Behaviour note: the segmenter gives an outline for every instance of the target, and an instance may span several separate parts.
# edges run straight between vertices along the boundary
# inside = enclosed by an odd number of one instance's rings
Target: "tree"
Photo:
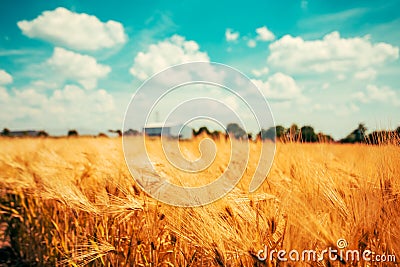
[[[108,132],[113,133],[119,134],[118,135],[120,138],[122,135],[122,131],[118,129],[119,130],[110,130],[112,129],[108,130]]]
[[[208,135],[211,135],[211,133],[206,126],[201,126],[203,127],[200,127],[198,131],[195,131],[193,128],[193,134],[194,136],[198,136],[204,133]]]
[[[292,124],[288,130],[287,129],[287,133],[289,140],[294,141],[298,140],[299,134],[299,129],[297,125],[296,124]]]
[[[215,130],[211,133],[211,137],[216,140],[219,140],[221,135],[221,132],[216,130]]]
[[[318,142],[327,143],[333,142],[335,141],[334,138],[329,135],[325,135],[324,133],[318,133],[317,136]]]
[[[365,136],[367,129],[365,126],[365,124],[361,123],[356,127],[358,128],[353,131],[353,134],[355,134],[356,140],[356,142],[364,142],[365,140]]]
[[[70,137],[74,136],[78,136],[79,135],[77,131],[78,130],[73,129],[75,130],[69,130],[68,133],[69,138]]]
[[[247,139],[250,140],[252,140],[253,136],[252,133],[248,133],[247,135]]]
[[[274,141],[275,143],[276,137],[276,129],[275,127],[271,127],[267,130],[263,129],[259,132],[257,136],[262,140],[268,139]]]
[[[257,138],[261,139],[262,140],[268,139],[273,141],[275,142],[278,138],[278,140],[282,140],[284,138],[286,129],[283,126],[279,125],[277,126],[268,128],[267,130],[263,129],[257,134]]]
[[[276,138],[281,140],[285,135],[286,130],[283,126],[279,125],[275,127],[276,129]]]
[[[10,134],[10,130],[8,128],[4,128],[1,134],[3,136],[9,136]]]
[[[226,129],[227,129],[228,134],[233,134],[234,137],[238,139],[246,137],[247,135],[246,131],[241,128],[237,123],[231,123],[229,124],[228,124]]]
[[[301,135],[301,141],[304,142],[317,142],[318,140],[318,138],[314,131],[313,127],[309,126],[303,126],[300,131]]]
[[[140,132],[137,130],[131,129],[129,129],[123,133],[126,136],[136,136],[140,135]],[[116,133],[117,133],[119,137],[123,134],[122,133],[120,130],[115,131],[109,130],[109,132]]]
[[[365,142],[366,140],[366,133],[367,129],[363,123],[360,123],[356,129],[352,131],[349,135],[346,136],[346,138],[339,140],[343,143],[354,143],[359,142],[357,143]]]
[[[37,136],[40,137],[48,137],[49,135],[46,131],[42,130],[38,132]]]

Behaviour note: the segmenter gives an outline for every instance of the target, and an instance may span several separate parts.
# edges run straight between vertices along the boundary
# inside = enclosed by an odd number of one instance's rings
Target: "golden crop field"
[[[223,198],[209,205],[193,208],[174,207],[158,202],[144,193],[131,176],[125,162],[120,138],[79,138],[54,139],[0,138],[0,222],[2,226],[1,255],[11,255],[7,266],[58,266],[204,266],[398,266],[400,256],[400,147],[393,145],[372,146],[363,144],[344,145],[323,143],[314,144],[278,143],[273,166],[265,182],[255,193],[248,194],[248,185],[256,166],[255,153],[251,153],[244,177],[236,188]],[[334,261],[322,253],[326,247],[337,248],[339,239],[346,239],[348,249],[364,251],[369,250],[376,254],[398,256],[395,262],[376,263],[342,259]],[[222,173],[229,159],[229,142],[216,140],[217,155],[212,167],[192,178],[193,186],[208,182]],[[262,262],[256,255],[264,248],[271,250],[315,250],[321,261],[281,262],[275,256]],[[156,171],[176,180],[181,174],[167,162],[157,140],[149,140],[148,147],[154,156]],[[193,159],[199,157],[196,140],[182,143],[182,153]],[[255,149],[260,144],[252,143],[250,148]]]

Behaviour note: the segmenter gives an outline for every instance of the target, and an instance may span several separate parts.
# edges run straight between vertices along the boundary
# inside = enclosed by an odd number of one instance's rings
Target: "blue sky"
[[[213,61],[229,65],[243,72],[261,89],[270,104],[276,123],[288,126],[292,123],[313,125],[317,129],[340,139],[362,122],[371,130],[378,128],[394,128],[400,125],[399,51],[400,41],[400,1],[250,1],[233,3],[229,1],[120,1],[113,3],[109,1],[15,1],[3,0],[0,12],[0,127],[14,129],[43,129],[55,134],[65,133],[69,128],[76,128],[81,132],[93,133],[121,127],[126,108],[132,95],[145,79],[168,66],[195,60]]]

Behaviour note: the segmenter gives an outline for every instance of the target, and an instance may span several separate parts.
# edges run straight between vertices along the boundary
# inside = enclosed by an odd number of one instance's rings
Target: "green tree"
[[[70,137],[74,136],[78,136],[79,135],[77,130],[69,130],[68,133],[69,138]]]
[[[318,141],[318,137],[315,132],[313,128],[314,127],[308,126],[303,126],[300,131],[301,133],[301,141],[304,142],[316,142]]]
[[[278,125],[274,128],[276,128],[276,138],[278,139],[282,139],[285,135],[286,130],[285,127],[281,126],[282,125]]]
[[[40,131],[39,131],[37,136],[40,137],[48,137],[49,135],[46,131],[42,130]]]
[[[211,133],[207,127],[205,126],[203,126],[199,128],[198,131],[197,131],[193,129],[193,135],[196,136],[203,134],[201,133],[206,133],[207,135],[211,135]]]
[[[226,129],[229,134],[233,134],[235,138],[240,139],[238,138],[242,138],[246,136],[248,136],[247,135],[246,131],[241,128],[237,123],[231,123],[229,124],[228,124]]]
[[[356,138],[356,142],[364,142],[365,140],[365,136],[367,129],[365,126],[365,124],[361,123],[360,123],[357,128],[352,132],[355,134]]]
[[[354,143],[358,142],[358,143],[367,141],[366,140],[366,133],[367,129],[363,123],[360,123],[356,129],[352,131],[349,135],[346,136],[346,138],[339,140],[343,143]]]
[[[258,138],[261,138],[261,140],[269,139],[275,142],[277,140],[282,140],[286,133],[286,129],[283,126],[279,125],[277,126],[268,128],[267,130],[263,129],[257,134]]]
[[[262,140],[268,139],[274,141],[275,143],[276,137],[276,129],[275,127],[271,127],[268,129],[267,130],[263,129],[257,134],[258,138],[260,138]]]
[[[10,134],[10,130],[8,128],[4,128],[1,134],[3,136],[9,136]]]
[[[287,128],[287,132],[288,138],[293,141],[294,141],[298,140],[299,134],[300,131],[298,126],[296,125],[298,124],[292,124],[288,130]]]

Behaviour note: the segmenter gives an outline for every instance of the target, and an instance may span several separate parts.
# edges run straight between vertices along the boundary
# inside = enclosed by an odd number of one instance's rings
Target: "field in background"
[[[244,176],[237,188],[227,196],[216,202],[200,208],[178,208],[159,203],[144,194],[131,177],[125,163],[121,147],[121,139],[95,138],[33,139],[16,139],[2,138],[0,143],[0,223],[3,229],[2,253],[12,255],[11,264],[26,262],[30,265],[109,266],[266,266],[256,258],[256,253],[266,245],[269,249],[302,250],[314,249],[319,253],[329,246],[336,247],[336,241],[342,237],[348,241],[347,249],[370,250],[378,254],[395,254],[400,260],[400,147],[391,145],[374,146],[358,145],[278,143],[274,163],[268,178],[255,194],[247,194],[248,184],[256,166],[255,161],[251,158]],[[223,170],[228,158],[225,141],[218,141],[217,166],[198,176],[199,180],[217,177]],[[157,170],[174,178],[177,174],[168,165],[160,152]],[[325,256],[325,261],[292,264],[318,266],[339,266],[338,262],[329,261]],[[186,142],[183,146],[194,151],[193,158],[197,152],[195,143]],[[267,266],[286,265],[275,260],[266,262]],[[357,266],[372,266],[362,261]],[[158,145],[156,140],[148,146]],[[348,266],[358,263],[346,262]]]

